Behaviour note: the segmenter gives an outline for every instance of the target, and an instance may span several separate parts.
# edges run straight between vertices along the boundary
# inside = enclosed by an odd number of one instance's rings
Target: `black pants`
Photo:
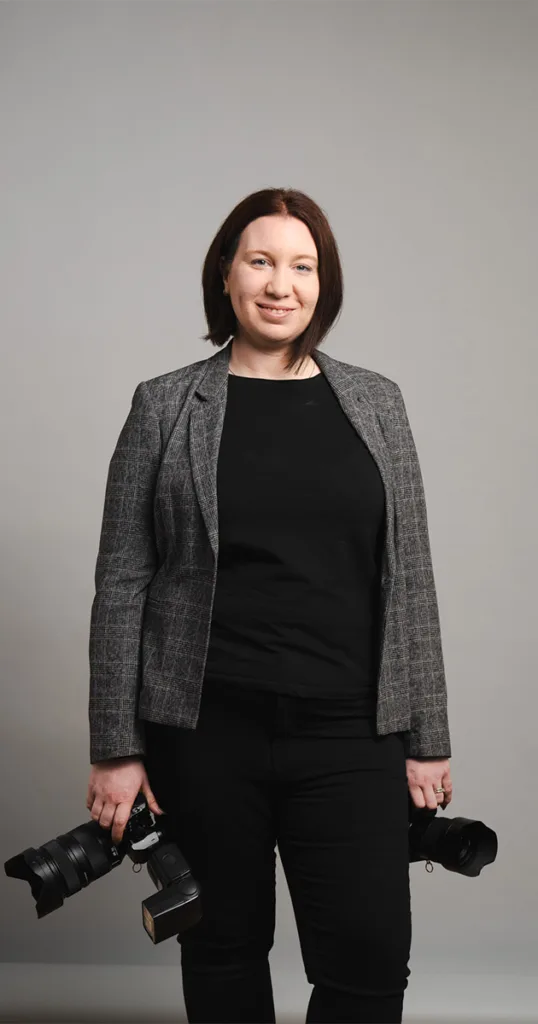
[[[401,1024],[404,991],[408,984],[411,935],[408,829],[408,791],[402,733],[377,738],[373,720],[354,718],[343,701],[310,700],[205,684],[196,731],[146,722],[148,778],[176,839],[202,889],[203,917],[199,923],[179,936],[184,997],[189,1022],[201,1024],[263,1024],[276,1021],[268,956],[273,943],[275,922],[275,844],[278,848],[291,896],[306,975],[313,987],[306,1023]]]

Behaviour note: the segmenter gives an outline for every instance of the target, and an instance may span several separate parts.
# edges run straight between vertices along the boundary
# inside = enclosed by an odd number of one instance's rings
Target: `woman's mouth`
[[[284,318],[292,312],[293,312],[293,308],[272,307],[268,305],[257,304],[258,307],[263,315],[270,319],[279,320]]]

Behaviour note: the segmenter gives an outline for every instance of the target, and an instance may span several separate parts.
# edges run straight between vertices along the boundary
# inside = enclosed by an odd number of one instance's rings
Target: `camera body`
[[[196,924],[202,917],[201,889],[181,851],[167,831],[166,820],[152,813],[143,794],[139,793],[134,803],[120,845],[112,843],[111,832],[92,820],[46,843],[37,849],[29,848],[7,861],[4,866],[6,875],[28,881],[35,900],[38,919],[63,905],[63,901],[117,866],[128,856],[135,868],[145,864],[157,891],[142,901],[142,919],[144,928],[154,944],[186,930]],[[429,866],[437,862],[447,869],[469,877],[478,875],[483,867],[496,859],[498,845],[496,833],[480,821],[461,817],[456,818],[436,817],[438,809],[416,808],[409,793],[409,863],[424,860]]]
[[[161,827],[159,817],[155,816],[148,806],[143,794],[139,794],[132,808],[124,833],[120,847],[136,866],[145,864],[149,874],[158,891],[142,901],[143,926],[155,944],[191,927],[201,919],[201,889],[191,873],[189,865],[176,843],[167,838],[166,826]]]

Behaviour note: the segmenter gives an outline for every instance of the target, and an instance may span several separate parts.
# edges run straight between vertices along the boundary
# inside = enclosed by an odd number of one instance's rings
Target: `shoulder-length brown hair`
[[[242,233],[248,224],[259,217],[276,214],[290,215],[304,222],[311,232],[318,252],[319,296],[312,319],[306,329],[293,341],[286,369],[291,369],[297,363],[301,364],[322,341],[340,314],[343,297],[343,276],[337,244],[327,218],[320,206],[304,193],[298,190],[281,188],[266,188],[253,193],[242,199],[229,214],[220,227],[209,248],[203,265],[202,280],[204,307],[209,332],[201,337],[217,346],[224,345],[237,328],[237,320],[229,296],[223,293],[223,278],[232,262]]]

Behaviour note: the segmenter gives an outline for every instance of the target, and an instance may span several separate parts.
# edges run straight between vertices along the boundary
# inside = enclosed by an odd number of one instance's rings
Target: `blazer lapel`
[[[206,371],[195,391],[189,422],[189,447],[193,479],[197,497],[215,559],[218,558],[217,463],[227,398],[228,380],[228,368],[231,351],[231,342],[207,360]]]
[[[361,367],[353,366],[347,369],[345,364],[317,348],[311,355],[326,377],[348,419],[365,444],[377,465],[385,491],[386,514],[385,561],[382,572],[382,584],[390,576],[394,576],[395,564],[394,521],[394,498],[390,456],[386,445],[383,427],[383,422],[379,409],[374,402],[366,375]]]

